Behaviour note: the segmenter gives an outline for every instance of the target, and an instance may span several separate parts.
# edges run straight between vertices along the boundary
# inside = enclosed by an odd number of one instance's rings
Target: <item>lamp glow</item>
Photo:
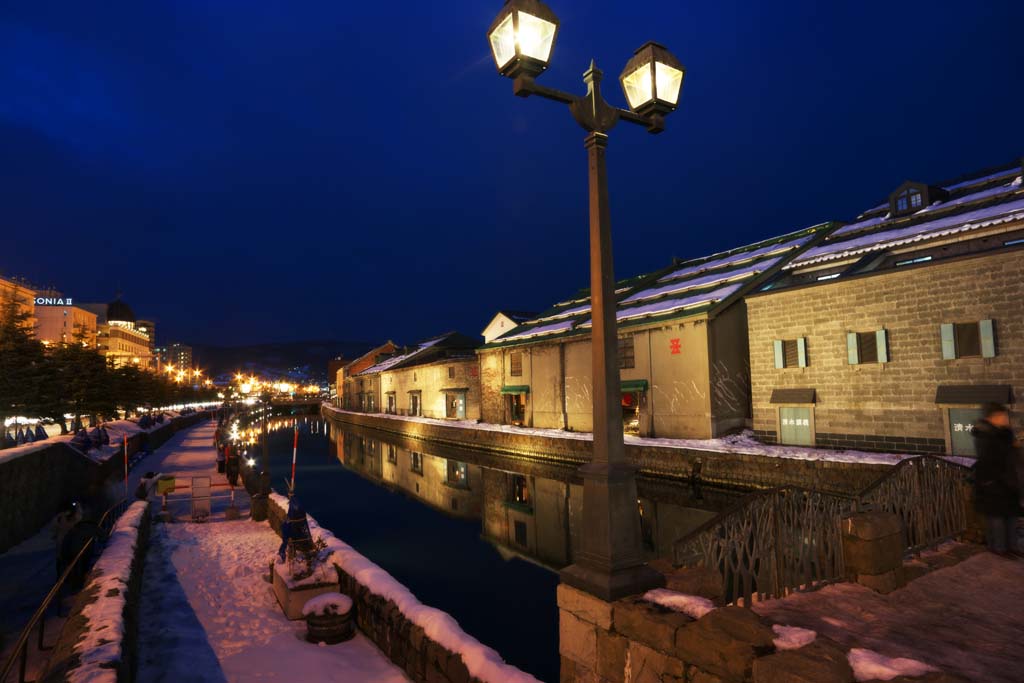
[[[685,73],[685,67],[664,47],[657,43],[648,42],[636,51],[633,58],[628,61],[619,80],[631,110],[643,115],[654,114],[666,114],[674,110],[678,104]]]
[[[506,0],[505,5],[494,21],[488,33],[488,39],[497,68],[501,74],[513,78],[523,75],[536,76],[547,68],[558,30],[558,18],[541,0]]]

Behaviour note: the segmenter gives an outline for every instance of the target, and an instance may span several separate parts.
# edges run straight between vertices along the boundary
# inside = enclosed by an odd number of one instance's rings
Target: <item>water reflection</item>
[[[575,467],[510,458],[499,458],[461,448],[434,444],[367,429],[335,426],[330,437],[335,456],[346,468],[379,485],[403,493],[450,516],[482,520],[482,534],[505,558],[520,557],[556,570],[571,564],[578,546],[581,515],[582,487]],[[687,481],[641,478],[638,482],[638,506],[648,559],[671,558],[672,543],[734,502],[740,493],[697,486]]]

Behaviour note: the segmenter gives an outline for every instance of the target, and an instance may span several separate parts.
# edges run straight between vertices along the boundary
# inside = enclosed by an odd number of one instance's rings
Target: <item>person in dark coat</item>
[[[240,468],[238,449],[227,446],[225,448],[225,469],[227,480],[232,488],[237,487]]]
[[[290,500],[286,517],[282,524],[282,540],[278,553],[282,563],[285,559],[289,541],[294,548],[301,549],[311,547],[312,543],[311,535],[306,514],[297,497],[293,495]]]
[[[989,550],[997,554],[1018,553],[1016,526],[1021,512],[1019,483],[1017,476],[1017,443],[1010,428],[1010,417],[1007,408],[999,404],[987,404],[984,410],[984,417],[975,424],[973,432],[977,461],[975,468],[975,503],[977,511],[985,515],[987,520],[986,539]]]

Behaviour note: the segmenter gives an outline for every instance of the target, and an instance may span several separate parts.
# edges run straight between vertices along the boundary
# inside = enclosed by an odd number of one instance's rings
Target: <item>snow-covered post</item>
[[[294,429],[293,444],[293,452],[291,476],[289,491],[289,495],[293,495],[295,490],[295,479],[297,456],[297,450],[298,432],[297,421],[295,421],[293,425]]]

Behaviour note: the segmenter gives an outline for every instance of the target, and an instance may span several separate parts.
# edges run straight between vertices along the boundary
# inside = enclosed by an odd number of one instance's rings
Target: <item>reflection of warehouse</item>
[[[332,435],[339,460],[348,468],[384,485],[396,488],[435,508],[453,516],[475,518],[480,517],[483,494],[482,472],[479,466],[414,451],[381,441],[335,431]]]
[[[747,425],[750,415],[747,321],[743,297],[760,286],[783,266],[822,238],[830,226],[818,226],[774,239],[697,259],[678,261],[660,271],[618,283],[619,360],[625,430],[645,436],[711,438]],[[575,298],[558,303],[534,319],[522,323],[479,349],[483,398],[483,419],[488,422],[583,431],[592,431],[589,293],[583,292]]]
[[[970,428],[985,401],[1012,402],[1024,398],[1024,204],[1020,167],[1015,166],[938,186],[905,182],[884,203],[866,212],[787,264],[781,274],[747,298],[755,430],[763,440],[797,444],[928,453],[974,454]]]

